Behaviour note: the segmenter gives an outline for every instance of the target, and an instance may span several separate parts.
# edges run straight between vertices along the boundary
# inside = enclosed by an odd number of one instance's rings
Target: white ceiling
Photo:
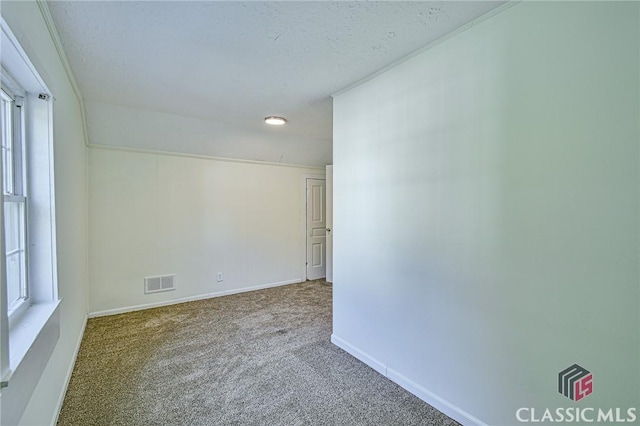
[[[263,145],[254,149],[259,154],[229,152],[228,156],[271,161],[275,158],[286,158],[289,163],[323,165],[331,162],[332,114],[331,95],[490,11],[504,2],[462,1],[387,1],[365,2],[294,1],[274,2],[242,1],[105,1],[51,1],[49,7],[85,102],[116,105],[209,121],[234,127],[228,144],[243,138],[243,132]],[[298,141],[302,144],[320,144],[313,159],[297,154],[291,143],[278,146],[278,138]],[[261,119],[268,115],[284,115],[290,122],[277,131],[264,125]],[[172,151],[190,151],[183,143]],[[89,136],[95,130],[89,120]]]

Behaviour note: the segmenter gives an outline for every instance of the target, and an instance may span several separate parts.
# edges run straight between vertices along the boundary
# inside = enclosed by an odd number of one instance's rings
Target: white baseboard
[[[331,342],[403,388],[451,418],[464,425],[477,426],[487,426],[485,423],[453,404],[387,366],[375,358],[332,333]]]
[[[294,280],[289,280],[261,285],[254,286],[228,290],[224,292],[224,295],[229,295],[241,293],[258,290],[263,289],[276,287],[285,285],[294,284],[302,282],[302,279],[292,279]]]
[[[292,284],[303,282],[300,278],[290,280],[253,286],[227,290],[199,295],[152,303],[130,306],[99,311],[89,313],[88,316],[90,318],[113,315],[147,309],[194,301],[218,297],[252,291],[269,288]]]
[[[88,317],[85,317],[74,350],[73,356],[65,377],[64,385],[60,394],[58,398],[56,409],[56,413],[50,426],[54,426],[57,424],[58,420],[70,381],[76,362],[79,352],[81,344],[85,331],[87,323]]]
[[[387,368],[387,378],[394,382],[400,386],[424,401],[435,408],[463,425],[487,426],[485,423],[458,407],[434,393],[390,368]]]
[[[331,334],[331,342],[340,348],[344,350],[367,365],[375,370],[379,373],[386,377],[387,375],[387,369],[386,365],[385,365],[361,350],[335,335],[336,334]]]

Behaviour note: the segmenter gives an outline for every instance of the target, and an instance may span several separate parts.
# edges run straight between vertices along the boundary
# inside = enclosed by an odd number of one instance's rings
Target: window
[[[7,311],[10,322],[29,306],[29,291],[28,286],[26,238],[28,225],[27,216],[27,200],[25,188],[25,173],[26,168],[24,150],[24,111],[23,107],[24,93],[16,84],[12,84],[14,91],[9,88],[8,77],[5,72],[1,94],[0,131],[2,154],[4,217],[5,254],[7,297]]]
[[[0,173],[0,305],[0,390],[3,406],[10,406],[10,410],[2,410],[1,424],[17,424],[37,382],[34,378],[40,376],[58,340],[60,319],[57,279],[55,220],[55,198],[53,148],[53,97],[39,73],[4,20],[0,17],[1,36],[0,41],[1,61],[0,86],[0,144],[1,150]]]

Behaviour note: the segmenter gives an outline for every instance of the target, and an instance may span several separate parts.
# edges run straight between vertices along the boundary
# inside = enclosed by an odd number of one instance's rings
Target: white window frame
[[[21,204],[21,229],[18,230],[19,246],[13,253],[6,253],[5,263],[10,255],[18,255],[21,280],[18,299],[14,301],[8,300],[7,314],[10,328],[15,324],[31,305],[29,271],[28,234],[29,230],[27,189],[27,172],[25,139],[25,111],[24,104],[25,92],[15,81],[7,70],[3,69],[1,79],[2,100],[11,102],[10,111],[11,128],[9,132],[3,135],[3,145],[7,143],[6,139],[10,138],[11,146],[3,146],[3,159],[7,150],[11,150],[9,163],[11,164],[10,175],[5,170],[2,176],[3,182],[4,203],[13,202]],[[6,165],[4,159],[2,165]],[[9,179],[9,185],[6,184]]]
[[[4,186],[1,181],[4,176],[0,160],[0,264],[0,394],[3,406],[12,408],[1,412],[0,424],[17,424],[57,343],[60,333],[60,301],[58,295],[55,220],[55,196],[53,150],[53,95],[4,19],[0,17],[1,38],[2,87],[10,96],[23,97],[20,128],[23,136],[21,150],[25,166],[18,175],[22,189],[20,193],[4,195]],[[28,298],[20,307],[9,312],[6,278],[6,254],[4,230],[4,205],[6,197],[24,197],[26,222],[25,243],[25,254],[27,261],[25,276],[28,280]]]

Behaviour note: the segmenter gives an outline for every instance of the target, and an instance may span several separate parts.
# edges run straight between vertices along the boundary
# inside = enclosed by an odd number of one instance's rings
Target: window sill
[[[7,375],[2,378],[2,387],[6,387],[9,383],[13,375],[18,369],[40,335],[53,318],[61,301],[57,300],[52,302],[33,304],[10,329],[9,334],[9,371]]]

